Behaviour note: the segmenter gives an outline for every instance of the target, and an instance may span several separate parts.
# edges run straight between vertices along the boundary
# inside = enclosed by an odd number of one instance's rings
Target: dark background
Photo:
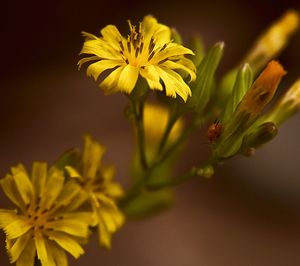
[[[122,115],[127,98],[120,94],[105,97],[95,82],[85,76],[84,71],[78,72],[76,64],[83,40],[79,32],[83,30],[96,34],[107,24],[115,24],[123,30],[127,29],[126,20],[139,21],[147,14],[153,14],[163,23],[176,27],[186,38],[192,34],[201,34],[207,47],[222,39],[226,42],[225,54],[218,74],[235,65],[251,46],[257,35],[289,8],[300,8],[299,1],[252,1],[248,3],[243,1],[151,1],[87,1],[13,1],[1,3],[1,9],[0,120],[0,175],[4,176],[9,171],[9,167],[21,162],[29,166],[35,160],[54,161],[60,153],[72,146],[81,146],[81,136],[88,131],[107,146],[106,162],[115,162],[118,170],[117,179],[125,185],[128,179],[128,168],[133,142],[131,127]],[[239,157],[230,161],[217,170],[216,176],[212,180],[196,179],[178,188],[176,204],[171,210],[149,219],[127,223],[114,238],[112,251],[99,250],[96,237],[92,239],[86,249],[86,254],[77,261],[70,259],[70,265],[147,266],[241,266],[263,266],[300,265],[300,194],[299,155],[300,114],[281,127],[277,138],[271,143],[264,147],[252,158]],[[300,76],[300,34],[297,33],[279,59],[288,71],[283,83],[282,90]],[[193,135],[186,152],[180,161],[180,170],[198,162],[207,155],[208,149],[202,130]],[[1,232],[0,266],[9,265],[4,249],[4,240]],[[0,199],[0,207],[6,207],[7,203],[2,195]]]

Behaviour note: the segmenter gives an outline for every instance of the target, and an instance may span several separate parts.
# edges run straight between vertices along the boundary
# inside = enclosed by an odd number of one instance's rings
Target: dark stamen
[[[124,46],[122,42],[123,41],[119,41],[119,44],[122,51],[124,51]]]
[[[49,211],[48,210],[47,208],[45,209],[40,213],[43,214],[44,214]]]
[[[155,53],[156,52],[152,51],[148,58],[148,61],[150,61],[153,57]]]
[[[150,54],[153,50],[155,46],[154,40],[155,39],[151,38],[149,46],[149,52]]]
[[[158,64],[162,64],[170,59],[166,58],[158,62]]]
[[[167,44],[164,44],[162,48],[159,50],[162,51],[167,47]]]
[[[142,53],[144,45],[144,42],[141,42],[140,47],[140,53]]]
[[[139,47],[137,47],[135,53],[135,57],[137,57],[139,52]]]
[[[130,41],[127,41],[127,47],[130,54],[131,51],[131,45]]]
[[[125,59],[125,61],[128,65],[129,63],[128,59]]]

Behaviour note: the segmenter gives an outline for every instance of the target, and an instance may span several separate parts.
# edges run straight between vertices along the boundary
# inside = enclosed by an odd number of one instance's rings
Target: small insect
[[[215,143],[217,141],[221,134],[223,130],[223,126],[218,122],[220,121],[216,121],[208,127],[207,133],[207,137],[210,143]]]

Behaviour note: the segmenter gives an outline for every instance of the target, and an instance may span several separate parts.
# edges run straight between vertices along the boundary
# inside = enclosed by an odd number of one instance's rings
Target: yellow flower
[[[82,199],[88,200],[93,210],[96,217],[96,223],[98,226],[99,240],[102,245],[109,248],[111,244],[111,236],[115,231],[121,227],[124,222],[124,217],[122,213],[118,208],[115,200],[123,195],[123,192],[120,185],[112,180],[115,173],[113,166],[103,166],[101,162],[105,150],[103,146],[97,142],[93,140],[90,136],[86,136],[84,140],[84,150],[82,155],[80,168],[76,169],[68,165],[66,169],[70,176],[74,178],[77,178],[82,190]],[[78,205],[82,203],[80,199]]]
[[[7,243],[7,250],[10,257],[10,262],[18,265],[33,266],[36,254],[38,258],[43,266],[63,266],[68,265],[65,250],[77,258],[85,252],[79,244],[85,241],[89,233],[88,227],[91,222],[91,213],[85,212],[66,211],[65,205],[72,209],[72,200],[81,188],[72,180],[65,183],[65,179],[63,172],[53,167],[47,170],[47,163],[35,162],[33,166],[31,175],[29,175],[24,167],[20,165],[11,169],[12,174],[8,174],[0,182],[3,190],[6,195],[19,209],[15,210],[0,209],[0,227],[6,233]]]
[[[152,90],[165,90],[167,95],[175,98],[177,94],[186,101],[188,96],[191,96],[191,91],[189,87],[182,78],[175,70],[182,70],[190,75],[190,80],[196,80],[195,67],[192,61],[184,57],[185,54],[194,54],[191,50],[171,41],[171,32],[170,28],[162,24],[158,23],[156,19],[150,16],[146,16],[138,27],[133,26],[129,20],[130,33],[127,38],[123,37],[114,25],[109,25],[101,30],[102,37],[97,37],[84,31],[83,34],[86,38],[80,54],[93,55],[82,59],[78,62],[79,68],[83,64],[87,62],[93,61],[87,69],[87,76],[93,76],[95,80],[106,70],[111,70],[110,74],[100,83],[100,87],[107,93],[119,91],[130,94],[134,88],[138,79],[139,75],[145,79]]]

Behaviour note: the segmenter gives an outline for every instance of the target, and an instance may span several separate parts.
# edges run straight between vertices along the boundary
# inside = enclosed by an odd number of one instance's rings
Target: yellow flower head
[[[84,252],[79,243],[85,241],[89,233],[88,227],[91,222],[91,213],[68,211],[66,206],[71,207],[73,199],[81,188],[73,180],[66,182],[63,172],[53,167],[47,170],[47,164],[36,162],[33,166],[31,175],[29,175],[23,166],[19,165],[11,169],[12,173],[8,175],[0,181],[3,190],[6,195],[18,208],[18,210],[12,210],[0,209],[0,227],[6,233],[7,243],[7,248],[11,263],[15,262],[19,265],[33,266],[36,255],[43,266],[65,266],[68,264],[65,251],[71,253],[76,259]]]
[[[109,25],[101,30],[101,37],[97,37],[91,34],[83,32],[86,39],[80,54],[86,54],[91,56],[83,58],[78,62],[79,68],[86,62],[94,61],[87,69],[87,76],[93,76],[95,80],[106,70],[111,70],[110,74],[100,83],[100,87],[107,93],[119,91],[130,94],[134,88],[138,79],[139,75],[145,79],[152,90],[165,90],[167,95],[175,98],[178,94],[185,102],[191,94],[191,90],[182,77],[174,70],[182,70],[190,75],[190,80],[196,80],[195,67],[192,61],[184,57],[185,54],[194,54],[191,50],[171,41],[171,28],[159,23],[153,16],[146,16],[138,26],[133,26],[129,20],[130,33],[127,38],[123,37],[114,25]]]
[[[97,142],[93,140],[90,136],[86,136],[84,140],[84,149],[81,160],[81,165],[76,169],[68,165],[66,169],[70,176],[74,178],[77,178],[82,190],[81,196],[78,205],[80,205],[83,201],[88,200],[93,210],[96,217],[96,223],[98,226],[99,239],[100,243],[106,247],[110,247],[111,239],[111,235],[118,229],[119,229],[124,222],[124,217],[122,213],[118,208],[115,200],[123,195],[122,187],[117,183],[113,181],[113,179],[115,172],[113,166],[103,166],[101,162],[105,150],[103,146]]]

